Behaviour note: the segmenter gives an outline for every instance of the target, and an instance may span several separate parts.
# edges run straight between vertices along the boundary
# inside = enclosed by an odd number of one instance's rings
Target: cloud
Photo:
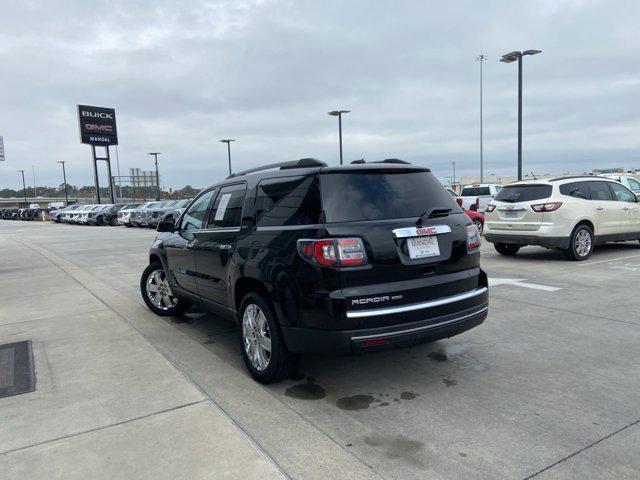
[[[3,7],[3,27],[0,31],[0,61],[2,66],[0,132],[5,138],[7,162],[0,164],[0,186],[19,186],[18,169],[35,165],[38,181],[50,185],[61,182],[57,160],[67,160],[69,182],[90,185],[92,178],[89,146],[79,144],[75,106],[79,103],[116,108],[120,141],[118,152],[122,174],[130,167],[152,168],[152,160],[145,152],[159,150],[162,185],[177,187],[187,184],[204,187],[226,176],[226,149],[217,139],[231,137],[234,168],[239,169],[277,161],[312,156],[334,164],[338,159],[336,119],[325,114],[336,107],[353,110],[343,118],[345,159],[398,157],[429,166],[440,176],[448,175],[452,160],[462,174],[477,174],[479,133],[477,53],[489,56],[484,65],[485,168],[506,175],[515,171],[516,141],[516,67],[498,62],[500,55],[510,50],[536,48],[544,53],[524,59],[525,170],[581,171],[604,166],[640,166],[640,118],[637,89],[640,78],[638,23],[640,6],[632,1],[611,3],[594,1],[474,2],[255,1],[179,2],[138,0],[123,2],[14,2]]]

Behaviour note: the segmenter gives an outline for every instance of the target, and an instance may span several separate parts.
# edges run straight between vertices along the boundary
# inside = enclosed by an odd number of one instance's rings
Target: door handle
[[[597,212],[598,211],[601,211],[605,209],[602,207],[596,207]]]
[[[232,250],[232,245],[226,244],[221,244],[219,247],[220,250],[223,251],[228,252]]]

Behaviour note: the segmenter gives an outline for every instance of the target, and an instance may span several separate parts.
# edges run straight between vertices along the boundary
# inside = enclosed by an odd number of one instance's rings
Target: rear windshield
[[[506,186],[493,198],[497,201],[512,203],[517,202],[545,199],[552,195],[552,185],[515,185],[513,186]]]
[[[462,189],[461,196],[477,196],[490,195],[490,189],[487,185],[487,187],[465,187]]]
[[[385,173],[359,172],[328,174],[321,176],[321,192],[326,223],[418,217],[433,208],[449,208],[454,212],[461,211],[453,198],[430,172],[414,172]]]

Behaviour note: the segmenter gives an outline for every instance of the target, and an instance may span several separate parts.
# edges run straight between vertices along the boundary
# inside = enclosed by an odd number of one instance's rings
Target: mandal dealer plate
[[[416,237],[408,238],[407,243],[409,255],[411,259],[425,258],[430,257],[439,256],[440,252],[437,237],[435,236],[424,236],[420,237]]]

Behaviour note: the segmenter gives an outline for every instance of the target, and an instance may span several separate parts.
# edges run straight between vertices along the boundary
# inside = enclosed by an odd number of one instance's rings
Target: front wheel
[[[145,303],[151,311],[160,316],[174,316],[182,313],[188,309],[190,304],[184,300],[177,297],[172,293],[163,267],[161,263],[157,261],[150,264],[143,272],[140,282],[140,287],[142,296]]]
[[[495,243],[494,246],[495,249],[499,254],[507,256],[512,256],[516,255],[520,248],[520,246],[518,245],[499,243]]]
[[[573,261],[582,261],[588,259],[593,252],[594,244],[593,231],[586,225],[580,225],[575,228],[571,236],[569,248],[568,248],[563,251],[566,258]]]
[[[241,304],[238,315],[239,325],[239,338],[243,359],[247,368],[254,379],[261,383],[266,384],[278,381],[288,377],[295,372],[300,360],[300,356],[289,353],[281,335],[277,319],[272,306],[268,300],[260,294],[253,292],[245,296]]]
[[[112,216],[109,222],[110,226],[117,226],[117,217],[114,216],[113,218]]]

